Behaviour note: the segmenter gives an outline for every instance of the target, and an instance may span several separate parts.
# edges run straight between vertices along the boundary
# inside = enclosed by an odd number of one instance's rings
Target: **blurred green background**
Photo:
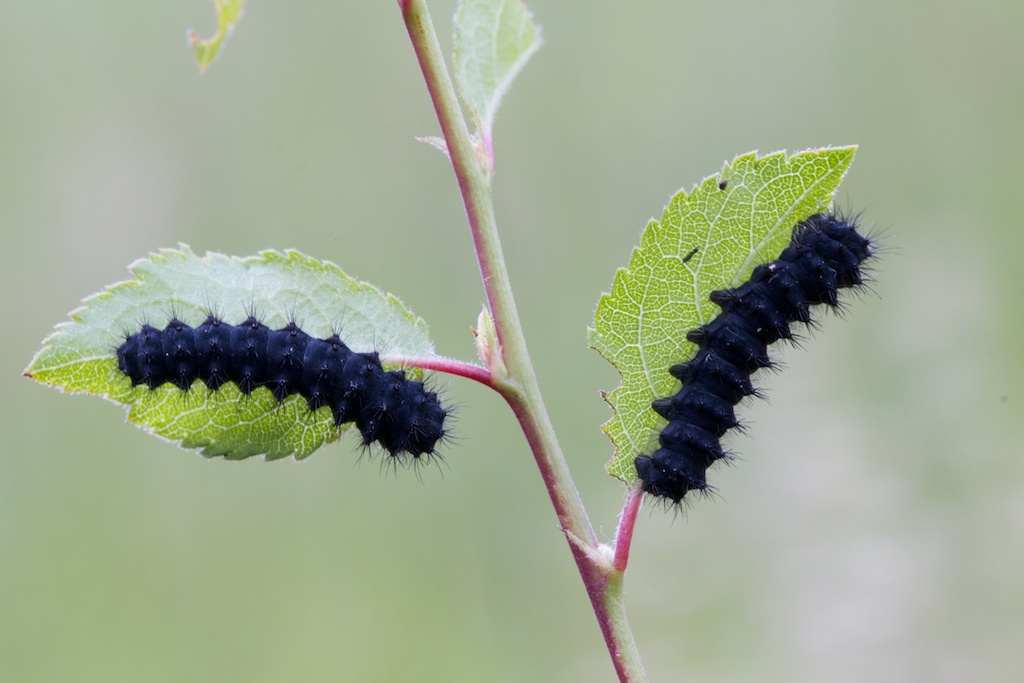
[[[208,0],[167,3],[83,0],[75,3],[7,2],[0,25],[0,218],[4,332],[0,374],[0,681],[611,681],[614,677],[586,597],[521,434],[502,400],[468,381],[439,380],[458,409],[457,436],[442,469],[386,475],[347,439],[300,463],[206,461],[124,425],[121,410],[105,401],[60,395],[18,376],[48,332],[82,297],[127,276],[126,265],[154,249],[179,243],[243,256],[264,248],[299,248],[395,293],[430,323],[439,353],[473,360],[473,325],[483,297],[452,173],[441,154],[413,139],[438,129],[395,2],[252,2],[221,59],[200,78],[185,43],[187,27],[209,35],[215,25]],[[643,229],[679,187],[689,187],[739,153],[858,143],[861,149],[837,200],[886,236],[874,287],[799,350],[780,350],[788,370],[761,378],[770,399],[743,406],[749,432],[729,440],[742,461],[713,475],[721,497],[693,505],[684,519],[657,510],[641,513],[627,583],[629,615],[652,681],[1018,681],[1024,678],[1024,390],[1021,189],[1024,184],[1024,4],[1017,2],[533,2],[547,43],[522,75],[497,118],[496,204],[518,303],[549,408],[595,527],[610,541],[624,489],[602,471],[611,447],[597,426],[610,415],[597,392],[615,387],[618,376],[584,342],[594,305]],[[430,5],[446,46],[455,0]]]

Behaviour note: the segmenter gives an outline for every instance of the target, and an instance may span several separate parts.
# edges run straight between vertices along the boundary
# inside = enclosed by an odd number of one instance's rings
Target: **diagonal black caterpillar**
[[[863,286],[862,264],[876,253],[875,242],[859,233],[855,221],[831,213],[813,215],[794,227],[791,243],[776,260],[756,267],[748,281],[736,288],[711,292],[710,300],[721,308],[721,313],[708,324],[688,332],[687,339],[699,346],[693,360],[670,367],[669,372],[683,384],[676,395],[655,400],[651,407],[668,422],[659,434],[659,448],[649,455],[641,454],[634,461],[644,492],[678,504],[689,491],[707,492],[706,469],[718,460],[728,457],[719,440],[729,429],[739,426],[733,407],[746,396],[757,393],[750,380],[751,373],[772,365],[766,348],[780,339],[792,340],[791,323],[813,324],[810,308],[821,303],[834,310],[839,307],[838,289]]]
[[[310,336],[293,323],[274,331],[251,315],[239,325],[231,325],[211,315],[195,329],[173,317],[163,330],[145,324],[116,350],[118,369],[131,380],[133,386],[144,385],[153,390],[168,382],[188,392],[197,378],[213,391],[232,381],[243,394],[249,395],[259,386],[267,387],[280,402],[293,393],[304,397],[311,411],[328,406],[338,427],[353,421],[361,434],[365,446],[377,441],[392,456],[408,454],[415,458],[434,454],[437,443],[446,436],[445,421],[450,411],[441,405],[437,393],[427,389],[422,382],[408,379],[403,370],[384,371],[377,353],[354,353],[335,334],[325,340]]]

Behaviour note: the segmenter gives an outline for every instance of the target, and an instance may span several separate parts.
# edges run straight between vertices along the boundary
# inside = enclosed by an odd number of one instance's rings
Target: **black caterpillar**
[[[444,423],[449,411],[441,405],[436,392],[427,390],[422,382],[407,379],[404,370],[384,371],[377,353],[353,353],[336,334],[326,339],[317,339],[302,331],[293,321],[280,330],[272,330],[251,316],[235,327],[211,315],[195,329],[173,317],[162,331],[145,323],[138,333],[130,334],[117,350],[118,369],[130,378],[133,386],[146,385],[152,390],[168,382],[187,392],[198,378],[213,392],[232,381],[243,394],[249,395],[259,386],[267,387],[280,402],[293,393],[304,397],[311,411],[324,406],[330,407],[336,426],[354,422],[367,446],[376,441],[393,456],[407,453],[416,458],[434,453],[436,444],[446,435]]]
[[[683,386],[675,396],[655,400],[651,407],[668,422],[659,435],[659,450],[636,457],[635,466],[645,492],[678,504],[689,491],[707,492],[706,469],[719,459],[728,458],[719,441],[729,429],[739,426],[733,407],[746,396],[757,393],[749,378],[754,371],[772,366],[767,347],[780,339],[792,340],[791,323],[813,324],[809,307],[822,303],[832,309],[839,308],[838,290],[863,285],[862,264],[873,255],[875,246],[872,240],[858,233],[856,223],[833,214],[816,214],[796,225],[790,244],[776,260],[756,267],[749,280],[737,288],[711,292],[709,299],[721,308],[721,313],[709,323],[688,333],[686,338],[700,347],[696,356],[688,362],[673,366],[669,371]]]

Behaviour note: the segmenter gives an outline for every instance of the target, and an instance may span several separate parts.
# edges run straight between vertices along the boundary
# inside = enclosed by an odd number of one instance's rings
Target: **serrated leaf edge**
[[[719,173],[710,175],[693,185],[688,193],[683,187],[671,196],[662,211],[661,220],[650,218],[641,233],[640,243],[632,249],[627,267],[617,267],[609,292],[603,292],[595,309],[595,321],[597,311],[610,297],[620,279],[634,267],[634,260],[640,258],[644,248],[644,239],[651,230],[664,223],[671,207],[688,199],[697,192],[711,189],[706,186],[712,183],[720,185],[721,181],[728,181],[729,173],[737,164],[745,162],[762,163],[782,156],[784,164],[801,155],[828,152],[849,152],[849,156],[844,160],[835,189],[829,194],[833,198],[850,167],[857,149],[857,145],[811,148],[789,154],[783,149],[759,157],[756,150],[737,156],[730,162],[726,162]],[[630,486],[636,479],[628,482],[611,470],[619,458],[618,445],[610,432],[611,427],[616,421],[618,412],[615,395],[623,386],[623,373],[605,352],[608,348],[598,334],[596,327],[589,327],[587,336],[588,344],[616,369],[620,376],[620,383],[610,392],[600,391],[601,396],[612,410],[612,416],[600,426],[612,442],[614,451],[606,466],[610,474]],[[756,264],[757,254],[781,226],[790,228],[808,216],[793,217],[791,223],[784,215],[779,220],[777,226],[770,230],[753,250],[751,257],[740,267],[729,286],[737,285],[741,277],[745,278]],[[823,181],[822,177],[812,187]],[[805,194],[812,188],[807,188]]]

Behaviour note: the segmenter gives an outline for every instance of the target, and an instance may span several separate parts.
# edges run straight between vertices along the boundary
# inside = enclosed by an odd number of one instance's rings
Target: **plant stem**
[[[554,431],[546,412],[529,356],[514,300],[498,237],[489,184],[467,129],[423,0],[408,0],[402,5],[407,26],[440,122],[465,206],[489,307],[493,317],[509,378],[519,387],[509,388],[505,396],[522,423],[530,426],[525,432],[552,497],[563,530],[571,532],[589,546],[596,547],[597,541],[556,440]]]
[[[630,489],[627,500],[620,517],[620,521],[615,540],[613,566],[618,572],[624,572],[627,566],[633,533],[637,516],[643,500],[644,493],[640,487]]]
[[[518,419],[531,449],[586,588],[620,681],[635,683],[647,680],[624,611],[622,600],[622,571],[596,559],[602,557],[596,535],[590,523],[558,443],[541,395],[516,308],[497,230],[487,169],[491,162],[478,154],[465,123],[424,0],[398,0],[405,22],[444,136],[466,210],[489,308],[494,321],[509,381],[492,385],[504,396]]]
[[[474,380],[492,388],[498,388],[498,381],[487,368],[474,364],[438,356],[397,356],[382,358],[382,361],[399,365],[420,368],[426,370],[431,370],[459,376]]]

